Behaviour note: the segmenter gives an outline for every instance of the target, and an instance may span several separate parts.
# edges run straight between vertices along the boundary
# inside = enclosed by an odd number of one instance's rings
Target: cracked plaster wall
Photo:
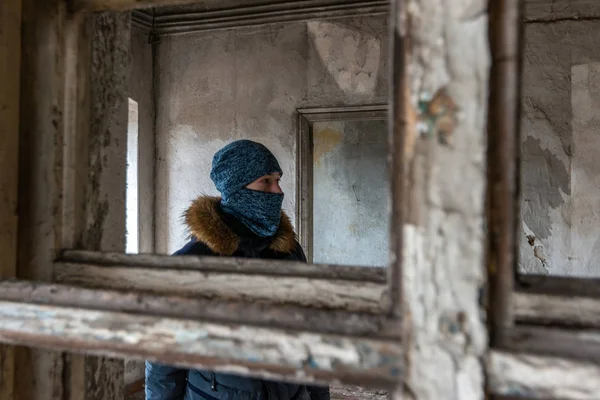
[[[522,187],[520,251],[520,271],[528,273],[583,276],[600,276],[600,50],[597,45],[600,40],[600,20],[578,21],[563,21],[526,24],[523,88],[522,140],[521,144],[522,156],[521,176]]]
[[[307,107],[374,104],[387,102],[388,76],[387,64],[388,30],[386,16],[373,16],[336,19],[329,21],[296,22],[164,37],[158,47],[158,92],[156,184],[159,189],[156,194],[156,252],[169,253],[185,244],[187,234],[181,216],[193,198],[202,194],[217,194],[209,177],[212,155],[223,145],[236,139],[247,138],[262,142],[270,148],[280,161],[284,174],[282,185],[285,194],[284,209],[295,221],[296,185],[296,109]]]

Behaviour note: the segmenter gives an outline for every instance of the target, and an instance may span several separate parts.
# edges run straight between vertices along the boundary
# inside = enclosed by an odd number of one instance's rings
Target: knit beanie
[[[282,170],[277,160],[270,150],[261,144],[250,140],[238,140],[227,145],[220,150],[214,155],[210,177],[218,190],[224,198],[238,191],[262,176],[277,172],[281,174]]]

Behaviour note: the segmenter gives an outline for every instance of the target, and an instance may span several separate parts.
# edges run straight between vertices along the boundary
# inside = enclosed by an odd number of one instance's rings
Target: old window
[[[209,31],[218,44],[204,61],[209,64],[219,57],[233,56],[232,65],[252,75],[263,73],[282,58],[261,47],[263,63],[255,63],[241,44],[258,40],[257,32],[220,35],[214,29],[262,25],[276,18],[304,22],[350,14],[386,15],[391,27],[390,47],[353,34],[352,24],[304,24],[298,32],[264,28],[262,34],[288,51],[292,40],[310,35],[314,46],[290,52],[289,71],[311,51],[312,63],[326,63],[320,74],[307,74],[294,88],[304,88],[308,80],[314,98],[321,98],[320,84],[358,92],[364,105],[387,86],[390,171],[389,268],[284,264],[274,261],[125,254],[125,210],[127,98],[127,58],[131,19],[127,11],[140,5],[137,0],[11,1],[1,2],[0,56],[7,67],[0,89],[2,136],[1,178],[1,217],[10,234],[2,236],[2,277],[19,279],[0,281],[0,341],[32,347],[14,349],[3,344],[1,394],[19,392],[17,398],[40,399],[66,395],[118,399],[123,362],[109,357],[136,357],[180,365],[305,382],[339,382],[391,388],[393,398],[483,398],[487,388],[493,395],[597,399],[600,371],[597,352],[598,300],[596,280],[517,275],[518,157],[521,16],[518,1],[479,2],[458,2],[451,7],[433,0],[380,1],[253,2],[245,7],[213,10],[199,20],[179,19],[175,1],[143,2],[148,6],[172,6],[162,16],[150,11],[135,22],[152,30],[151,43],[161,32]],[[290,95],[275,85],[267,89],[280,95],[266,120],[273,126],[295,124],[285,110],[300,108],[286,102]],[[391,59],[391,82],[373,80],[362,54],[379,54],[383,65]],[[232,94],[205,81],[198,102]],[[246,103],[244,124],[261,124],[255,101]],[[593,65],[572,70],[574,87],[593,70]],[[337,52],[349,49],[354,56],[349,64],[340,63]],[[560,10],[566,19],[580,17],[570,3]],[[249,84],[242,88],[259,100],[263,87]],[[224,109],[211,109],[205,118],[228,118]],[[545,3],[531,0],[526,14],[545,8]],[[188,56],[190,47],[170,45],[164,47]],[[345,41],[338,47],[329,43],[332,33]],[[229,77],[232,72],[218,64],[213,69]],[[486,116],[488,125],[488,152],[485,156]],[[368,29],[381,30],[380,23],[367,23]],[[484,190],[488,187],[486,225]],[[59,351],[86,353],[83,358]],[[577,96],[592,95],[576,87]],[[182,116],[174,101],[172,114]],[[351,72],[362,79],[344,79]],[[489,114],[485,108],[489,86]],[[249,290],[249,286],[274,289]]]

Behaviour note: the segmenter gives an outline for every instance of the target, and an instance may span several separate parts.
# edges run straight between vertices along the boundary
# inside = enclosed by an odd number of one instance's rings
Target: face
[[[264,192],[281,194],[283,192],[280,186],[281,174],[279,173],[272,173],[274,174],[265,175],[252,182],[245,187],[250,190]]]

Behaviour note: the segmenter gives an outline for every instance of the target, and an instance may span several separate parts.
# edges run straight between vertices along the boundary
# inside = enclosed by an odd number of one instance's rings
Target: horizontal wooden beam
[[[300,277],[316,279],[382,283],[386,283],[386,270],[382,268],[318,264],[309,264],[289,261],[223,257],[191,256],[178,256],[147,254],[136,254],[108,253],[80,250],[64,250],[61,255],[59,261],[67,263],[75,263],[94,264],[106,266],[144,267],[152,269],[191,270],[206,272],[239,273],[247,275],[258,275]]]
[[[519,275],[516,284],[515,290],[520,293],[530,293],[563,296],[574,296],[600,299],[600,278],[581,278],[546,275],[538,275],[528,274],[526,275]]]
[[[600,18],[600,9],[596,0],[525,0],[525,21],[530,22],[553,22],[569,20],[575,20],[596,19]]]
[[[160,317],[192,319],[207,322],[232,323],[334,334],[398,339],[400,321],[388,320],[385,316],[336,310],[324,310],[293,306],[279,306],[257,302],[231,301],[173,296],[158,296],[139,292],[90,289],[59,284],[54,284],[26,281],[0,281],[0,300],[4,301],[51,305],[105,311],[125,312]]]
[[[517,325],[508,329],[505,334],[506,341],[503,344],[502,348],[510,351],[561,357],[589,361],[594,362],[600,365],[600,331],[584,330],[573,330],[550,328],[526,325]]]
[[[518,292],[514,294],[514,303],[515,310],[514,314],[516,322],[555,326],[600,328],[600,299],[581,297],[548,295],[540,294],[527,294]]]
[[[600,279],[590,279],[529,275],[522,275],[519,279],[513,299],[515,320],[522,323],[541,324],[550,326],[600,328]]]
[[[116,357],[139,358],[183,367],[205,369],[273,379],[308,382],[360,382],[364,385],[386,387],[399,381],[402,368],[402,351],[397,341],[392,341],[345,337],[305,332],[294,332],[235,324],[222,324],[109,311],[101,311],[90,309],[0,301],[0,342],[21,345]]]
[[[487,373],[489,390],[492,394],[504,396],[508,398],[539,399],[557,399],[598,400],[600,391],[600,367],[597,363],[573,360],[563,358],[497,350],[492,350],[489,355],[487,361]]]
[[[90,264],[56,263],[54,267],[55,280],[62,283],[92,288],[143,291],[158,294],[202,298],[218,298],[224,300],[257,301],[304,306],[316,308],[375,313],[382,313],[384,304],[385,285],[366,282],[335,280],[313,279],[303,277],[283,276],[248,275],[240,273],[208,272],[193,270],[181,270],[165,268],[154,268],[126,266],[106,266]]]
[[[198,0],[73,0],[71,3],[71,10],[74,12],[88,12],[113,11],[119,11],[166,6],[174,6],[198,3]]]
[[[326,19],[344,18],[362,16],[387,14],[389,10],[389,2],[380,0],[347,1],[300,0],[302,1],[278,2],[271,4],[265,4],[237,7],[228,9],[202,10],[182,10],[173,14],[157,14],[153,25],[149,26],[159,35],[165,35],[180,34],[212,30],[238,28],[269,24],[274,24]],[[149,13],[142,11],[133,11],[132,20],[139,27],[148,26]]]
[[[357,14],[364,15],[375,12],[380,13],[389,11],[389,3],[383,0],[271,0],[258,4],[244,5],[242,1],[238,7],[222,7],[214,6],[209,9],[201,4],[198,8],[181,9],[167,14],[158,13],[157,25],[160,29],[162,23],[178,26],[194,23],[200,27],[214,25],[214,29],[218,29],[276,22],[282,22],[301,19],[332,18]],[[198,4],[200,0],[72,0],[72,9],[77,12],[91,12],[111,10],[120,10],[141,9],[155,7],[176,6]]]

